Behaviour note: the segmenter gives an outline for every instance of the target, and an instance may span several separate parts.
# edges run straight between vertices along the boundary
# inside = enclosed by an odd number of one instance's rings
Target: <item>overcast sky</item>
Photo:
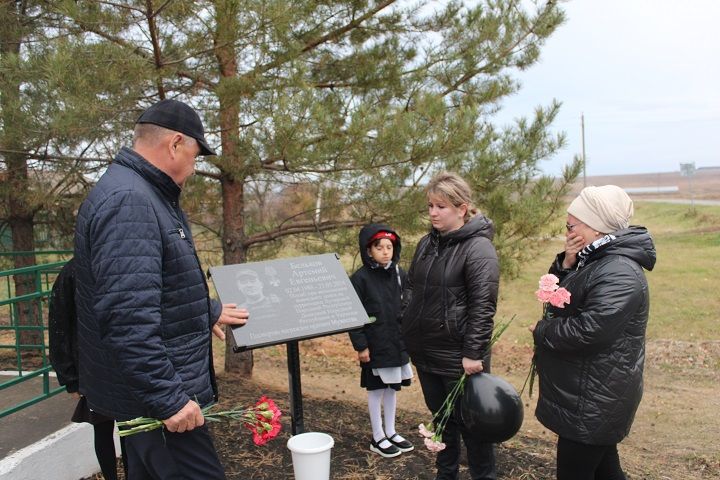
[[[594,175],[678,171],[680,163],[695,163],[696,167],[720,165],[720,0],[573,0],[562,3],[568,19],[545,44],[539,63],[518,75],[523,85],[520,92],[506,101],[498,120],[502,123],[519,116],[528,116],[536,105],[548,105],[554,97],[564,103],[553,129],[567,132],[568,146],[553,158],[542,162],[541,167],[547,174],[559,174],[563,165],[581,152],[581,113],[585,118],[585,147],[587,159],[587,175]]]

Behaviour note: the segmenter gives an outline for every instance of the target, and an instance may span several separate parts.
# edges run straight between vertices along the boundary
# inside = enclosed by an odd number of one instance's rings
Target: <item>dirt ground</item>
[[[370,434],[364,390],[359,387],[359,369],[355,364],[349,345],[342,336],[301,343],[303,406],[305,431],[322,431],[330,434],[335,442],[332,452],[331,478],[335,480],[429,480],[434,478],[434,455],[421,446],[417,428],[420,423],[430,420],[417,383],[400,391],[397,423],[398,431],[416,444],[416,450],[391,459],[384,459],[368,450]],[[291,455],[286,446],[291,431],[290,418],[286,416],[281,436],[264,447],[254,447],[248,433],[229,423],[213,425],[216,446],[221,455],[229,479],[293,479]],[[284,349],[277,346],[255,351],[255,367],[253,379],[232,378],[222,375],[220,384],[224,405],[249,404],[262,394],[273,396],[284,411],[289,410],[287,365]],[[553,478],[554,474],[550,464],[545,457],[553,448],[551,440],[544,435],[537,438],[516,438],[496,448],[500,478],[525,479]],[[461,473],[466,470],[464,458]]]
[[[720,478],[720,416],[720,342],[691,342],[657,341],[648,344],[644,397],[631,434],[620,446],[621,460],[630,479],[683,480]],[[398,398],[398,431],[416,443],[416,450],[392,459],[384,459],[368,450],[370,433],[364,391],[359,386],[358,368],[345,335],[301,342],[302,381],[305,431],[324,431],[334,437],[331,478],[338,480],[429,480],[434,478],[434,457],[420,445],[417,424],[429,420],[418,382],[402,390]],[[263,448],[252,445],[249,433],[233,424],[214,424],[213,430],[229,479],[293,479],[291,457],[286,445],[290,430],[290,419],[285,417],[282,435]],[[499,479],[525,480],[554,478],[554,449],[556,437],[534,420],[534,400],[525,393],[525,421],[517,436],[496,447]],[[251,380],[220,375],[220,387],[224,406],[247,405],[263,394],[272,396],[284,411],[288,409],[288,380],[285,350],[281,346],[255,350],[255,371]],[[501,341],[494,350],[494,372],[520,388],[526,375],[530,357],[529,347],[503,345]],[[463,465],[460,478],[469,478]]]
[[[631,480],[697,480],[720,479],[720,341],[691,342],[658,340],[648,342],[645,375],[645,392],[630,436],[620,444],[620,455],[625,470]],[[332,453],[331,477],[335,480],[429,480],[434,478],[434,456],[421,445],[416,425],[430,420],[418,382],[401,391],[398,398],[398,431],[417,445],[416,450],[392,459],[385,459],[368,451],[370,434],[365,391],[359,387],[359,370],[347,334],[300,342],[305,431],[323,431],[333,436],[335,443]],[[286,446],[291,430],[290,417],[285,415],[281,436],[262,447],[253,446],[250,433],[239,425],[231,423],[213,424],[211,428],[229,480],[272,480],[293,478],[291,455]],[[499,479],[526,480],[554,478],[554,450],[556,437],[537,422],[533,415],[535,398],[529,398],[524,394],[525,419],[520,432],[512,439],[496,447]],[[264,394],[273,398],[284,412],[289,412],[287,360],[284,346],[274,346],[255,351],[255,367],[252,379],[238,378],[218,372],[222,407],[247,406]],[[493,362],[494,374],[502,376],[519,390],[526,376],[531,354],[530,348],[501,340],[494,349]],[[0,362],[5,368],[12,368],[12,362],[2,354]],[[461,466],[461,479],[468,479],[466,468]],[[216,365],[222,366],[222,358],[216,358]]]
[[[720,478],[720,414],[720,342],[655,341],[648,343],[645,376],[645,393],[630,436],[619,445],[621,460],[629,480],[700,480]],[[401,391],[398,401],[398,431],[416,443],[416,450],[392,459],[385,459],[367,450],[370,434],[364,391],[359,386],[358,369],[349,343],[344,334],[300,343],[304,422],[305,431],[323,431],[333,436],[335,444],[332,450],[331,475],[332,480],[430,480],[434,478],[434,456],[418,443],[417,424],[430,420],[417,382]],[[291,455],[286,445],[291,429],[290,417],[284,416],[281,435],[263,447],[253,445],[249,431],[233,423],[211,424],[214,438],[229,480],[265,480],[294,479]],[[554,449],[556,438],[533,418],[534,402],[525,393],[525,421],[517,435],[496,448],[499,480],[541,480],[554,478]],[[283,411],[289,411],[287,363],[284,348],[278,346],[255,350],[255,367],[252,379],[234,377],[220,373],[219,384],[223,407],[246,406],[264,394],[274,399]],[[520,388],[526,375],[530,357],[529,347],[503,344],[502,339],[494,350],[494,372]],[[469,479],[463,458],[461,468],[461,479]]]

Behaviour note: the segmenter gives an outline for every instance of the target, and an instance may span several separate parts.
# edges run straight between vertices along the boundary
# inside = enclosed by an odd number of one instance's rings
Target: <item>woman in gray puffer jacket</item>
[[[557,476],[558,480],[625,479],[617,452],[617,444],[628,434],[642,395],[645,335],[649,309],[648,286],[643,269],[652,270],[657,258],[652,238],[644,227],[628,226],[633,210],[632,201],[619,186],[586,187],[568,208],[565,251],[558,255],[549,272],[560,278],[560,286],[571,292],[570,304],[563,308],[549,307],[545,318],[532,327],[536,351],[536,360],[540,390],[536,414],[541,423],[559,435],[557,450]]]
[[[442,173],[433,178],[427,186],[428,210],[433,230],[420,240],[408,273],[408,280],[403,295],[402,331],[407,350],[417,370],[426,404],[434,415],[440,410],[446,397],[463,373],[470,375],[490,370],[488,345],[492,335],[498,293],[499,273],[498,259],[492,241],[494,230],[492,222],[472,207],[472,192],[466,182],[456,174]],[[473,480],[496,479],[494,452],[492,444],[480,443],[451,416],[443,431],[442,440],[447,447],[438,453],[436,463],[438,480],[454,480],[458,479],[461,435],[466,446],[470,475]]]

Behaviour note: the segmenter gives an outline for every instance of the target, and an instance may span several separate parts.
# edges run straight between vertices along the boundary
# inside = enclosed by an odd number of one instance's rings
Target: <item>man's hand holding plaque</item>
[[[217,322],[213,327],[213,334],[221,340],[225,340],[224,325],[229,325],[232,327],[245,325],[249,317],[249,313],[247,309],[243,308],[237,308],[236,304],[231,303],[227,304],[223,304],[222,312]]]

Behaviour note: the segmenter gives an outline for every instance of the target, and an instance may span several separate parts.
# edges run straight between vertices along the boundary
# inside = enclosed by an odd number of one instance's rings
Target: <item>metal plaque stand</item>
[[[299,348],[297,340],[286,343],[287,351],[287,358],[290,402],[291,418],[291,425],[292,435],[296,435],[304,432],[304,425],[302,399],[301,378],[300,369]]]

